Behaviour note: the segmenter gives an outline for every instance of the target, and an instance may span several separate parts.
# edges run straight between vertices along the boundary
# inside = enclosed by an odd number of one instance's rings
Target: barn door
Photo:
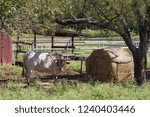
[[[12,42],[11,37],[8,36],[8,35],[1,33],[0,34],[0,64],[6,63],[7,64],[11,64],[12,62]]]
[[[0,36],[0,62],[2,65],[3,61],[3,53],[4,47],[3,44],[4,46],[3,41],[3,37],[1,33]]]

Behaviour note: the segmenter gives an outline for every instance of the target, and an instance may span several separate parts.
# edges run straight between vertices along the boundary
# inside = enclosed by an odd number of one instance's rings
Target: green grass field
[[[53,85],[46,88],[40,85],[40,81],[37,79],[33,81],[32,82],[31,86],[25,87],[19,87],[22,83],[22,79],[21,74],[22,68],[14,66],[6,65],[2,65],[4,66],[0,66],[0,78],[5,79],[10,78],[14,79],[18,79],[19,80],[14,80],[8,81],[8,84],[0,84],[0,88],[3,90],[0,90],[0,100],[50,100],[58,100],[101,100],[131,100],[149,100],[150,98],[150,90],[149,92],[150,87],[150,83],[148,83],[148,82],[141,86],[137,86],[134,82],[125,81],[121,83],[114,84],[110,83],[105,83],[97,82],[94,84],[91,82],[84,83],[70,84],[66,82],[60,83],[57,84],[57,86]],[[81,63],[75,61],[66,68],[70,70],[70,71],[74,71],[79,72],[80,70],[79,64]],[[34,75],[32,75],[31,79],[33,79]],[[85,71],[85,66],[84,69]]]
[[[97,83],[94,85],[93,85],[89,83],[80,83],[76,85],[70,85],[66,83],[51,87],[46,89],[42,87],[35,82],[33,85],[26,88],[24,88],[14,87],[12,82],[10,82],[8,86],[4,87],[0,87],[4,90],[0,90],[0,99],[4,100],[8,99],[9,100],[17,100],[15,99],[24,100],[28,99],[31,100],[50,100],[48,99],[57,100],[98,100],[142,100],[148,100],[150,99],[150,95],[149,88],[150,90],[150,85],[149,83],[145,83],[142,87],[140,87],[136,85],[131,83],[117,84],[113,84]]]

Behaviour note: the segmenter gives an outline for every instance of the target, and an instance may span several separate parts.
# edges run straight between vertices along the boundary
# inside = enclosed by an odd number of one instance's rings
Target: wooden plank
[[[34,48],[36,48],[36,33],[34,33]]]
[[[74,47],[70,46],[53,46],[53,48],[75,48],[75,45]]]
[[[84,60],[90,55],[88,54],[77,54],[79,55],[73,54],[61,54],[66,58],[70,58],[72,60]]]
[[[23,44],[28,45],[32,45],[32,43],[20,41],[14,41],[11,43],[16,44]]]
[[[22,53],[26,53],[28,51],[22,50],[16,50],[13,52]]]

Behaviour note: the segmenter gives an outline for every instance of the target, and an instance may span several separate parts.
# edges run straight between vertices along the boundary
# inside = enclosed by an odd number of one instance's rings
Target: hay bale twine
[[[86,73],[93,76],[91,77],[94,78],[96,80],[98,80],[104,82],[119,82],[123,80],[124,79],[128,78],[133,79],[134,77],[134,66],[133,59],[129,52],[126,51],[122,48],[113,48],[109,49],[102,49],[94,50],[91,54],[86,60]]]

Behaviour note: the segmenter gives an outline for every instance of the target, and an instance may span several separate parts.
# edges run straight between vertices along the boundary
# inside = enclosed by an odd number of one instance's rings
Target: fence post
[[[53,52],[54,44],[54,36],[51,36],[51,48],[52,48],[51,52]]]
[[[34,33],[34,47],[36,50],[36,33]]]
[[[74,52],[74,37],[73,35],[71,40],[72,44],[72,55]]]

